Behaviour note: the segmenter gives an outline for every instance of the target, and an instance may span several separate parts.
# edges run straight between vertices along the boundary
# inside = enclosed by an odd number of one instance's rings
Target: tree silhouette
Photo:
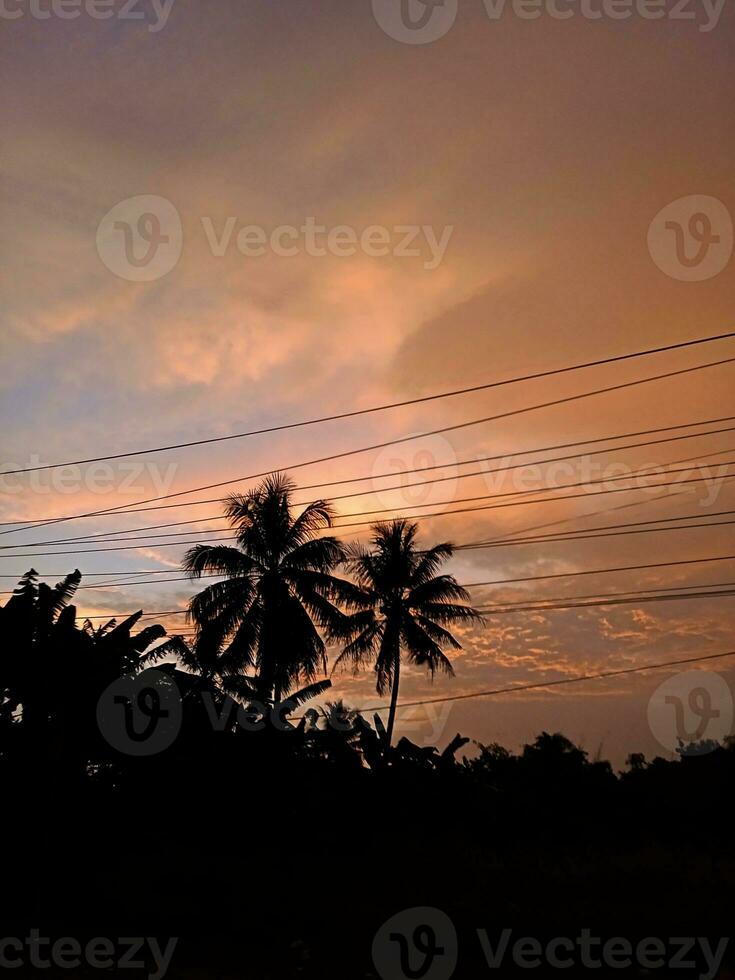
[[[209,586],[190,601],[190,614],[198,630],[197,649],[206,660],[208,650],[221,650],[219,672],[231,678],[253,668],[260,698],[278,701],[298,682],[312,683],[320,670],[326,674],[326,647],[318,629],[332,630],[344,616],[335,603],[352,595],[355,589],[331,573],[346,557],[346,549],[335,536],[318,536],[332,525],[333,511],[327,501],[319,500],[307,505],[299,515],[294,517],[291,496],[296,484],[281,474],[275,474],[246,495],[231,495],[225,511],[237,533],[237,546],[199,545],[191,549],[184,558],[183,567],[193,579],[209,572],[225,576],[225,580]]]
[[[482,617],[471,606],[458,604],[469,602],[470,596],[451,575],[437,574],[442,565],[453,555],[453,545],[444,542],[422,552],[416,545],[417,525],[401,519],[374,525],[371,550],[355,545],[348,550],[347,567],[356,580],[358,591],[345,599],[351,614],[336,624],[330,636],[346,642],[335,668],[351,663],[355,673],[372,663],[376,674],[376,688],[379,695],[392,692],[386,736],[387,746],[391,746],[399,687],[402,652],[410,664],[426,668],[432,676],[438,671],[453,676],[453,668],[443,649],[460,649],[461,645],[446,627],[455,624],[482,622]]]
[[[219,702],[226,698],[250,706],[257,702],[261,694],[257,677],[248,676],[233,669],[233,659],[229,649],[216,649],[206,636],[201,634],[190,643],[181,635],[172,636],[166,643],[152,649],[144,658],[144,666],[155,664],[172,653],[185,669],[186,675],[190,680],[189,696],[202,692],[216,693]],[[321,695],[332,687],[331,680],[325,679],[290,692],[288,696],[288,704],[283,705],[285,715],[313,698]]]
[[[139,612],[118,623],[113,619],[96,629],[88,619],[80,630],[77,624],[76,607],[71,603],[81,581],[81,573],[77,570],[52,587],[38,581],[38,574],[32,568],[21,580],[11,599],[0,610],[0,632],[4,640],[0,669],[0,721],[20,758],[31,760],[34,766],[41,759],[54,759],[55,768],[79,772],[86,763],[98,759],[107,751],[97,727],[95,711],[99,697],[108,685],[121,676],[139,671],[145,663],[145,651],[154,643],[165,638],[167,631],[160,625],[147,626],[135,634],[131,633],[143,614]],[[159,658],[172,652],[169,640],[156,647]]]

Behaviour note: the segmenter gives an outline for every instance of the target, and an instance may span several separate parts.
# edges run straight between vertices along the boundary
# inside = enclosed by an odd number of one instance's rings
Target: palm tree
[[[402,652],[411,664],[427,668],[432,677],[437,671],[452,676],[454,671],[442,648],[460,649],[461,645],[446,627],[454,624],[482,622],[482,617],[471,606],[458,604],[469,602],[469,595],[451,575],[437,574],[443,563],[453,555],[453,546],[446,542],[425,551],[416,548],[417,525],[402,519],[374,525],[370,551],[355,545],[349,549],[347,567],[356,580],[357,592],[346,600],[351,613],[332,630],[331,637],[347,642],[334,668],[351,663],[355,673],[371,664],[375,667],[377,693],[382,696],[388,690],[391,694],[390,709],[385,741],[390,748],[394,727],[400,678]]]
[[[320,670],[326,674],[326,648],[318,629],[333,629],[344,616],[335,603],[355,591],[331,573],[346,558],[346,549],[335,536],[318,536],[332,525],[333,510],[325,500],[314,501],[294,517],[291,497],[296,485],[283,474],[275,474],[245,495],[230,496],[225,511],[236,531],[236,546],[199,545],[189,550],[182,565],[192,579],[211,572],[226,577],[222,581],[210,586],[190,600],[190,615],[197,627],[197,648],[201,657],[206,649],[223,652],[219,658],[219,673],[230,677],[254,669],[259,697],[278,702],[298,682],[312,683]]]

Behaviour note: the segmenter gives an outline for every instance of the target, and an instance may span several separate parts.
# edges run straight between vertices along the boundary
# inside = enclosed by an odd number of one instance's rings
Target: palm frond
[[[401,635],[409,660],[417,666],[426,667],[432,676],[438,671],[453,676],[454,672],[452,665],[443,652],[440,646],[416,620],[411,617],[405,617],[402,623]]]
[[[451,625],[462,623],[483,625],[485,621],[481,614],[471,607],[448,602],[423,602],[412,607],[417,613],[438,623]]]
[[[453,556],[454,546],[448,542],[443,542],[425,551],[418,556],[418,560],[411,579],[411,586],[415,588],[431,581],[443,564]]]
[[[321,540],[314,538],[316,534],[332,526],[334,514],[332,506],[326,500],[318,500],[309,504],[292,523],[288,533],[286,545],[291,550],[296,549],[314,540]]]
[[[324,573],[329,573],[347,558],[347,547],[338,539],[331,536],[317,537],[298,544],[285,554],[282,561],[282,568],[290,570],[312,570]]]
[[[294,705],[294,707],[298,707],[310,700],[323,694],[333,686],[331,680],[325,679],[308,685],[297,691],[288,694],[286,700]]]
[[[424,603],[458,601],[468,603],[472,600],[469,592],[457,582],[454,576],[446,574],[425,580],[411,589],[408,594],[406,601],[409,607],[421,607]]]
[[[192,665],[190,661],[192,651],[185,639],[179,635],[175,635],[168,638],[162,643],[143,655],[140,660],[140,665],[146,667],[158,663],[162,660],[171,656],[175,657],[185,666],[191,670]]]
[[[198,545],[188,550],[182,562],[182,569],[192,578],[198,578],[207,573],[213,573],[233,578],[244,578],[252,574],[255,569],[253,560],[238,549],[222,545]]]
[[[461,645],[452,633],[425,616],[417,615],[415,620],[432,640],[440,646],[450,647],[456,650],[461,649]]]

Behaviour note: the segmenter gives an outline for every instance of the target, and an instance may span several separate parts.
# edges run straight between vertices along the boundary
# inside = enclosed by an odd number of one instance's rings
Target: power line
[[[476,548],[482,547],[489,548],[545,543],[549,544],[576,541],[592,540],[603,538],[661,532],[669,532],[682,530],[735,525],[734,519],[729,521],[709,522],[698,524],[685,524],[672,527],[631,529],[623,531],[612,531],[604,533],[594,533],[574,534],[568,531],[565,536],[558,536],[552,535],[531,537],[523,539],[515,539],[511,541],[503,541],[491,542],[481,545],[475,545]],[[592,532],[597,529],[588,529]]]
[[[735,656],[735,650],[721,653],[661,662],[634,667],[581,675],[542,682],[537,682],[458,695],[452,695],[430,699],[426,699],[397,703],[397,710],[436,704],[455,702],[543,689],[594,680],[607,679],[657,670],[719,660]],[[358,714],[375,713],[389,710],[389,705],[375,705],[356,709]],[[294,716],[293,721],[302,720],[305,716]]]
[[[575,402],[582,399],[629,388],[735,362],[735,356],[649,377],[598,389],[502,413],[428,431],[326,456],[278,467],[272,467],[265,471],[182,491],[160,495],[139,501],[140,505],[171,499],[265,477],[277,471],[290,471],[363,453],[452,431],[456,431],[477,425],[500,420],[538,410]],[[73,515],[43,520],[36,524],[26,525],[27,529],[89,517],[114,515],[125,508],[123,504],[115,507]],[[14,533],[21,528],[3,530],[0,534]]]
[[[576,602],[572,601],[543,606],[535,605],[518,605],[514,607],[496,607],[480,608],[478,611],[484,614],[491,615],[511,614],[522,612],[542,612],[552,610],[562,610],[621,605],[622,604],[635,604],[697,598],[710,598],[720,596],[726,597],[735,595],[735,590],[723,591],[690,593],[678,595],[666,595],[644,596],[629,598],[608,598],[601,600]]]
[[[721,561],[735,560],[735,555],[727,555],[725,556],[711,556],[703,558],[622,566],[598,569],[584,570],[573,572],[551,573],[527,577],[519,577],[479,582],[467,583],[465,587],[469,588],[481,586],[515,584],[515,583],[554,580],[562,578],[574,578],[589,575],[607,574],[628,571],[639,571]]]
[[[397,710],[434,704],[455,702],[543,689],[594,680],[607,679],[657,670],[699,663],[716,661],[735,656],[735,650],[720,653],[667,661],[633,667],[544,681],[487,690],[458,695],[452,695],[430,699],[424,699],[397,703]],[[355,709],[358,714],[374,713],[389,710],[389,705],[382,704]],[[293,721],[302,720],[303,716],[294,716]]]
[[[454,550],[501,547],[508,547],[519,544],[584,540],[592,532],[614,529],[635,528],[646,525],[668,523],[687,520],[702,520],[708,517],[728,516],[734,514],[734,510],[680,515],[666,518],[650,519],[645,521],[580,528],[523,538],[515,538],[511,536],[547,527],[553,527],[573,521],[638,507],[651,503],[661,502],[666,496],[652,500],[638,501],[531,527],[515,530],[498,538],[455,546]],[[117,570],[91,572],[87,571],[82,573],[84,578],[106,577],[110,576],[177,575],[181,572],[181,567],[163,569]],[[68,575],[67,571],[36,573],[42,579],[59,579]],[[26,572],[0,573],[0,579],[11,579],[19,581]],[[650,528],[651,531],[678,530],[677,526],[672,528]],[[721,522],[711,524],[694,524],[691,528],[714,526]],[[689,525],[681,525],[681,529],[687,529]]]
[[[586,533],[577,535],[568,530],[563,538],[552,535],[542,535],[532,538],[521,538],[510,541],[482,541],[475,544],[457,545],[455,551],[485,548],[507,548],[515,545],[536,544],[555,544],[567,541],[585,541],[589,538],[618,537],[617,533],[611,534],[590,534]],[[713,521],[700,524],[684,524],[674,527],[655,527],[638,530],[621,531],[619,535],[652,533],[656,532],[694,530],[703,527],[722,527],[732,525],[735,521]],[[143,570],[136,572],[84,572],[82,578],[105,578],[112,575],[172,575],[180,572],[181,568],[171,568],[164,572],[158,569]],[[170,582],[183,582],[184,578],[161,579],[149,581],[142,581],[136,578],[128,582],[105,582],[101,584],[79,587],[93,589],[120,587],[127,585],[164,585]],[[69,571],[37,573],[41,579],[53,578],[60,579],[67,575]],[[19,581],[26,572],[16,572],[12,574],[5,574],[0,577]],[[683,520],[678,517],[661,518],[659,523],[666,521]],[[612,524],[606,526],[624,528],[630,526],[625,524],[618,525]],[[735,511],[719,511],[720,514],[735,514]],[[12,592],[0,592],[0,595],[12,595]],[[589,528],[589,531],[596,531],[598,528]],[[643,521],[647,524],[655,522]]]
[[[535,600],[524,605],[521,600],[479,607],[478,611],[489,616],[503,613],[532,612],[624,604],[633,604],[641,602],[667,601],[692,598],[726,597],[735,595],[735,581],[706,585],[678,586],[626,591],[622,593],[604,594],[595,593],[572,597],[561,597]],[[185,614],[189,610],[183,610],[156,614],[161,615]]]
[[[32,547],[36,548],[61,544],[95,544],[100,541],[111,543],[139,540],[149,542],[153,547],[159,539],[175,536],[196,536],[202,534],[224,533],[232,529],[228,526],[223,528],[198,529],[193,531],[179,531],[156,535],[143,534],[138,536],[117,537],[128,532],[123,530],[33,542],[23,542],[12,545],[0,545],[0,551],[8,551],[23,547]],[[470,502],[511,497],[517,498],[542,493],[554,493],[561,490],[635,479],[648,475],[655,477],[692,471],[692,467],[673,469],[653,473],[649,472],[653,467],[649,466],[640,470],[614,477],[608,477],[551,487],[542,487],[521,491],[509,491],[497,494],[487,494],[430,503],[411,505],[415,507],[423,507]],[[679,480],[609,491],[597,491],[570,496],[542,498],[527,503],[554,502],[558,500],[581,498],[611,492],[623,492],[700,482],[708,478],[704,476],[691,480]],[[336,520],[387,513],[400,510],[400,507],[387,507],[373,510],[336,515]],[[468,509],[458,509],[427,514],[406,515],[415,518],[438,516],[464,512]],[[343,524],[334,523],[329,527],[336,529],[343,527],[354,527],[366,522]],[[199,521],[185,521],[159,526],[163,528],[168,526],[177,527],[182,524],[199,523]],[[131,531],[142,530],[154,530],[157,526],[127,529]],[[719,463],[722,467],[735,465],[734,460]],[[735,474],[720,477],[723,481],[734,478]],[[710,455],[719,455],[733,450],[727,449]],[[236,535],[218,540],[237,540]],[[64,554],[64,552],[51,552],[50,554]],[[524,501],[518,501],[519,506]],[[500,506],[513,506],[514,504]]]
[[[460,503],[475,502],[488,499],[499,499],[507,497],[518,497],[542,493],[555,493],[556,491],[635,479],[648,475],[654,477],[692,471],[692,467],[677,469],[671,469],[658,473],[650,473],[651,467],[647,467],[643,469],[619,476],[580,481],[568,484],[561,484],[557,487],[547,486],[521,491],[514,490],[496,494],[488,494],[431,503],[410,505],[416,507],[426,507],[452,503]],[[337,515],[337,519],[358,516],[369,516],[402,509],[398,508],[385,507],[367,511]],[[629,489],[646,489],[669,485],[668,483],[648,485]],[[719,466],[730,466],[735,465],[735,460],[721,462]],[[544,498],[544,502],[553,502],[554,498]],[[722,452],[731,452],[731,448]],[[704,477],[694,482],[701,482]],[[335,523],[334,527],[342,526]]]
[[[170,451],[218,443],[367,415],[382,411],[396,409],[527,381],[539,379],[583,369],[695,346],[735,337],[735,331],[629,353],[502,380],[371,407],[367,408],[236,433],[224,436],[165,445],[146,449],[81,459],[4,471],[0,471],[0,476],[17,475],[74,465],[81,465]]]
[[[689,514],[643,521],[608,525],[563,531],[523,538],[501,538],[455,546],[455,551],[470,548],[488,548],[513,546],[519,544],[584,540],[591,532],[641,527],[645,525],[668,523],[687,520],[702,520],[709,517],[727,516],[735,514],[735,510],[727,510],[718,512]],[[178,567],[163,569],[122,570],[82,573],[84,578],[117,576],[170,575],[179,575],[182,569]],[[668,528],[645,528],[653,532],[725,525],[733,522],[714,522],[689,525],[681,525]],[[63,578],[69,571],[50,573],[35,573],[41,578]],[[0,578],[20,580],[26,572],[0,573]],[[129,584],[143,584],[132,580]]]
[[[131,581],[119,582],[114,581],[92,585],[79,586],[77,591],[84,590],[102,591],[113,588],[123,588],[133,586],[171,584],[194,581],[189,575],[161,580],[145,580],[135,579]],[[681,527],[659,528],[621,532],[627,534],[647,533],[647,531],[672,531],[684,529],[695,529],[700,527],[727,526],[734,525],[735,521],[709,523],[698,525],[685,525]],[[474,550],[492,547],[496,545],[482,543],[459,546],[456,550]],[[224,578],[220,573],[198,575],[196,580],[216,578]],[[586,536],[580,537],[554,539],[547,543],[553,543],[570,540],[586,540]],[[529,539],[511,543],[520,544],[539,543],[534,539]],[[477,585],[495,584],[497,583],[470,583],[467,587],[473,587]],[[0,592],[0,595],[11,595],[15,593],[11,590]],[[610,536],[603,534],[594,534],[593,538]],[[20,580],[23,575],[15,576]],[[105,573],[110,576],[115,573]],[[64,577],[62,572],[59,577]],[[42,577],[54,577],[50,575]]]
[[[500,473],[506,473],[529,466],[537,466],[546,465],[550,463],[630,449],[734,431],[735,426],[688,435],[671,437],[664,439],[613,447],[608,447],[581,454],[572,454],[535,460],[489,469],[485,469],[407,484],[401,484],[348,494],[330,496],[330,502],[357,497],[408,489],[419,486],[424,487],[436,484],[480,476],[485,477]],[[37,547],[62,543],[87,543],[99,539],[112,541],[121,539],[118,535],[142,531],[160,530],[172,527],[180,527],[226,519],[222,514],[214,514],[195,519],[171,522],[157,525],[138,526],[130,528],[74,536],[61,539],[53,539],[7,546],[0,546],[0,549],[27,546]],[[536,449],[502,455],[479,457],[475,460],[464,461],[456,464],[443,464],[423,468],[424,471],[446,468],[452,465],[466,465],[472,462],[484,462],[521,455],[527,455]],[[682,460],[671,461],[660,466],[671,466],[677,463],[721,455],[732,450],[726,449],[712,453],[702,454]],[[620,480],[628,478],[624,475],[612,478],[584,481],[585,485],[594,483],[609,482],[613,479]],[[656,468],[659,464],[652,464],[630,474],[630,478],[643,474],[648,470]],[[536,490],[525,491],[529,493],[560,489],[563,487],[541,487]],[[294,507],[305,506],[315,501],[295,501]],[[337,515],[338,517],[361,516],[371,511],[348,515]],[[485,499],[483,498],[460,498],[451,502],[461,502],[468,499]],[[405,473],[414,472],[422,472],[422,469],[401,471]],[[210,529],[223,531],[230,528]],[[509,496],[521,491],[512,491]],[[570,484],[570,487],[583,484]],[[304,490],[312,488],[304,486]],[[430,506],[418,504],[414,506]],[[387,511],[392,508],[382,508]]]
[[[474,588],[495,585],[502,585],[555,580],[565,578],[577,578],[582,576],[608,574],[631,571],[639,571],[686,566],[714,562],[735,560],[735,555],[711,556],[695,559],[631,565],[597,569],[581,570],[574,572],[548,573],[541,575],[499,579],[477,582],[464,583],[464,588]],[[144,618],[148,618],[158,616],[187,614],[187,609],[156,611],[144,614]],[[462,546],[467,550],[479,546],[469,544]],[[85,618],[108,618],[108,614]],[[112,614],[110,616],[122,614]]]
[[[486,608],[486,612],[526,605],[534,605],[539,604],[539,608],[544,609],[543,602],[551,604],[594,599],[618,599],[666,593],[686,595],[692,590],[705,591],[719,589],[735,589],[735,581],[712,583],[702,583],[690,585],[660,586],[643,589],[632,589],[614,593],[602,593],[598,592],[573,596],[547,597],[536,599],[519,599],[496,603]],[[472,587],[465,584],[465,588]]]
[[[134,571],[127,571],[120,569],[115,571],[95,572],[86,572],[82,573],[84,578],[129,575],[149,575],[180,574],[182,568],[176,567],[163,570],[159,569],[138,570]],[[43,579],[50,578],[63,578],[68,574],[68,570],[64,572],[50,573],[36,573],[38,577]],[[0,574],[0,579],[16,579],[20,580],[26,572],[20,573],[6,573]]]
[[[582,440],[527,449],[484,457],[478,456],[468,460],[400,470],[304,485],[297,488],[303,491],[356,483],[396,476],[425,472],[447,468],[451,465],[463,466],[475,462],[484,462],[587,445],[594,443],[615,441],[621,439],[725,422],[734,420],[735,416],[728,416],[599,437],[592,437]],[[116,509],[114,516],[205,505],[226,502],[227,498],[215,497],[202,500],[147,507],[137,507],[125,509]],[[36,520],[0,521],[0,526],[11,527],[19,529],[24,525],[42,526],[44,522]],[[733,430],[729,428],[692,433],[676,438],[685,439],[703,437]],[[677,440],[669,438],[634,444],[636,448]],[[588,455],[598,454],[606,451],[613,452],[631,447],[613,446]],[[540,465],[553,460],[529,461],[525,465]],[[80,515],[80,519],[97,515]],[[338,499],[329,494],[330,499]],[[52,517],[47,523],[54,522]]]
[[[615,493],[628,493],[646,489],[658,489],[674,485],[680,486],[692,483],[701,483],[704,477],[687,480],[671,481],[637,488],[633,487],[616,488],[555,497],[513,501],[503,503],[441,511],[425,514],[416,514],[400,515],[402,519],[419,521],[441,516],[448,516],[514,507],[557,502],[568,500],[586,499],[590,497]],[[0,554],[0,559],[52,557],[71,555],[104,553],[139,550],[143,548],[164,548],[191,545],[190,541],[183,540],[164,542],[151,541],[149,537],[143,537],[140,544],[113,547],[60,551]],[[332,525],[333,529],[351,529],[381,523],[374,518],[370,520]],[[198,543],[208,545],[218,545],[228,541],[237,541],[237,535]],[[722,481],[733,479],[735,475],[722,477]],[[221,533],[228,529],[220,529],[217,533]]]
[[[688,524],[672,527],[635,529],[624,531],[599,534],[588,534],[562,537],[542,536],[505,542],[488,542],[459,546],[455,550],[470,550],[542,543],[559,543],[569,541],[581,541],[599,538],[659,532],[668,532],[682,530],[735,525],[735,520],[730,521],[709,522],[698,524]],[[154,584],[159,585],[192,580],[187,576],[157,580],[147,580],[135,579],[124,582],[109,582],[79,587],[80,589],[97,590]],[[66,573],[48,574],[39,577],[46,578],[63,578]],[[96,573],[111,576],[115,574],[141,575],[145,572],[109,573]],[[0,577],[20,580],[24,573],[13,575],[4,575]],[[199,576],[199,578],[222,578],[217,574]],[[12,591],[0,592],[0,595],[13,595]],[[734,510],[722,513],[735,513]]]
[[[574,677],[514,686],[509,688],[501,688],[461,695],[457,695],[407,702],[399,702],[398,708],[416,707],[431,704],[445,703],[519,692],[593,680],[609,678],[678,666],[717,660],[735,656],[735,650],[722,653],[669,661],[612,671],[581,675]],[[358,709],[360,713],[388,710],[389,705],[379,705]]]
[[[510,544],[519,535],[527,534],[534,531],[542,531],[549,528],[558,528],[571,522],[584,521],[590,518],[632,509],[637,509],[658,503],[673,502],[674,498],[682,495],[682,493],[670,490],[663,495],[616,505],[585,513],[545,522],[512,530],[505,533],[492,540],[505,542]],[[585,528],[575,527],[566,532],[556,532],[561,534],[568,533],[584,532]],[[695,493],[695,488],[691,486],[684,493],[687,497]],[[651,523],[656,523],[656,519],[651,519]]]

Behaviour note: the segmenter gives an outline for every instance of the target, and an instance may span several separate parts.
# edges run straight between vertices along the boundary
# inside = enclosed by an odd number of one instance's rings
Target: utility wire
[[[735,589],[735,581],[712,583],[700,583],[691,585],[659,586],[642,589],[633,589],[612,593],[603,593],[599,592],[570,596],[545,597],[537,599],[518,599],[495,603],[491,606],[486,607],[486,611],[492,611],[524,605],[534,605],[539,604],[539,608],[544,608],[543,603],[560,603],[596,599],[602,600],[609,599],[618,599],[666,593],[686,595],[693,590],[705,591],[721,589]],[[464,588],[474,588],[470,584]]]
[[[484,477],[527,467],[546,465],[550,463],[598,455],[614,451],[618,451],[734,431],[735,426],[699,433],[613,447],[613,450],[608,447],[581,454],[573,454],[535,460],[489,469],[483,469],[461,474],[410,483],[378,488],[349,494],[330,496],[329,502],[357,497],[427,486],[479,476]],[[37,547],[62,543],[91,543],[94,539],[119,540],[118,535],[142,531],[160,530],[172,527],[180,527],[226,519],[219,513],[189,520],[172,522],[156,525],[149,525],[80,535],[64,538],[2,546],[0,548],[28,546]],[[639,475],[651,470],[674,465],[679,463],[721,455],[732,450],[726,449],[670,462],[663,464],[649,464],[629,476]],[[481,462],[527,454],[532,450],[500,456],[480,457],[475,460],[464,461],[455,465],[466,465],[471,462]],[[625,476],[613,477],[584,482],[589,483],[608,482],[612,479],[623,480]],[[425,471],[446,468],[456,464],[439,464],[439,466],[425,467]],[[562,487],[541,487],[536,490],[527,492],[540,492],[559,489]],[[294,501],[294,507],[305,506],[315,501]],[[336,515],[339,517],[360,516],[370,511],[351,515]],[[453,502],[460,502],[464,499],[481,499],[479,498],[461,498]],[[404,472],[422,472],[421,469]],[[414,506],[429,506],[417,504]]]
[[[11,545],[0,545],[0,551],[11,550],[23,547],[37,548],[62,544],[94,544],[100,541],[110,543],[140,540],[153,542],[159,539],[174,536],[196,536],[202,534],[224,533],[232,529],[231,525],[221,528],[198,529],[191,531],[179,531],[156,535],[146,534],[128,537],[117,537],[132,531],[145,531],[168,527],[176,527],[201,522],[196,520],[155,526],[141,527],[34,542],[23,542]],[[509,491],[497,494],[486,494],[421,504],[409,505],[415,507],[423,507],[516,497],[544,493],[555,493],[560,490],[589,486],[635,479],[645,476],[657,477],[691,471],[692,467],[651,472],[654,467],[648,466],[631,473],[613,477],[605,477],[552,487],[547,486],[521,491]],[[383,514],[403,509],[399,507],[385,507],[379,509],[336,515],[335,520]],[[632,490],[649,489],[690,482],[701,482],[708,478],[704,476],[694,481],[675,481],[628,488]],[[735,465],[735,461],[722,461],[719,465],[724,467]],[[330,528],[355,526],[333,523]],[[719,455],[733,450],[729,448],[709,455]],[[569,499],[550,497],[542,499],[552,502],[557,499]],[[732,475],[720,479],[732,479]],[[673,461],[669,466],[681,461]],[[454,513],[450,511],[441,513]],[[226,519],[219,517],[213,519]]]
[[[456,695],[424,700],[398,703],[397,708],[405,708],[452,702],[546,688],[568,684],[615,677],[695,663],[713,661],[735,656],[735,650],[721,653],[668,661],[611,671],[589,674],[543,682],[537,682],[505,688],[501,688],[460,695]],[[359,709],[359,713],[375,712],[389,709],[389,705],[377,705]]]
[[[545,537],[521,539],[514,541],[484,542],[477,544],[459,545],[453,550],[458,551],[509,547],[515,545],[546,544],[558,544],[568,541],[585,541],[600,538],[622,537],[633,534],[651,534],[658,531],[687,531],[713,527],[728,527],[735,524],[735,520],[730,521],[711,521],[700,524],[682,524],[676,527],[657,527],[605,533],[601,534],[584,534],[565,537]],[[164,585],[170,582],[180,582],[187,581],[187,577],[151,580],[134,579],[129,582],[108,582],[79,586],[85,589],[105,589],[122,587],[128,585]],[[14,576],[3,575],[2,578],[14,578],[20,580],[25,572]],[[0,592],[0,595],[12,595],[12,592]],[[45,575],[40,578],[52,578],[56,576]],[[62,572],[58,577],[63,578],[66,573]],[[207,577],[220,578],[219,574]],[[114,575],[112,571],[107,575]],[[120,575],[126,574],[120,571]]]
[[[208,445],[366,415],[382,411],[391,410],[528,381],[549,377],[583,369],[695,346],[735,337],[735,331],[604,358],[554,369],[430,395],[346,412],[236,433],[224,436],[165,445],[151,448],[57,463],[0,471],[0,476],[17,475],[74,465],[81,465]]]
[[[476,507],[461,508],[424,514],[400,515],[402,519],[418,521],[436,517],[479,512],[514,507],[581,499],[614,493],[628,493],[646,489],[658,489],[673,485],[679,486],[694,483],[700,483],[704,478],[672,481],[641,487],[628,487],[591,491],[585,493],[530,500],[521,500]],[[140,538],[141,544],[112,547],[61,551],[0,554],[0,559],[50,557],[83,554],[91,554],[139,550],[143,548],[154,548],[158,549],[178,546],[191,545],[190,541],[183,540],[164,542],[151,542],[150,537]],[[333,529],[349,529],[375,525],[376,521],[374,517],[370,520],[333,525]],[[198,543],[209,545],[219,545],[225,542],[238,540],[237,535]],[[735,478],[734,476],[721,477],[723,481]]]
[[[524,605],[521,600],[497,604],[478,608],[478,612],[490,617],[499,614],[523,612],[542,612],[548,610],[561,610],[623,604],[635,604],[639,602],[672,601],[682,599],[696,598],[727,597],[735,595],[735,581],[704,586],[680,586],[639,590],[632,590],[628,592],[602,595],[597,593],[572,597],[562,597],[535,600]],[[697,592],[681,591],[683,589],[701,589]],[[194,631],[189,631],[192,636]]]
[[[164,494],[138,501],[138,505],[142,505],[175,498],[265,477],[277,471],[290,471],[400,444],[431,436],[517,416],[534,411],[571,403],[587,398],[687,374],[735,362],[735,356],[653,376],[564,397],[506,412],[386,441],[359,448],[278,467],[272,467],[261,472],[173,493]],[[36,524],[26,525],[26,530],[41,526],[89,517],[113,515],[124,509],[125,505],[72,515],[42,520]],[[22,528],[4,529],[0,534],[14,533]]]
[[[430,466],[399,470],[299,486],[299,490],[304,491],[368,481],[447,468],[454,465],[462,466],[477,462],[484,462],[588,445],[594,443],[615,441],[621,439],[731,421],[735,420],[735,416],[728,416],[649,429],[640,430],[601,437],[593,437],[583,440],[521,450],[486,457],[476,456],[469,460],[437,464]],[[202,500],[149,507],[137,507],[125,509],[117,509],[114,516],[197,506],[227,502],[227,497],[215,497]],[[36,520],[0,521],[0,527],[11,527],[19,529],[24,525],[35,525],[40,526],[45,522]],[[689,439],[733,430],[732,428],[691,433],[677,438]],[[661,442],[677,441],[673,439],[663,439],[650,442],[634,444],[637,447],[657,444]],[[613,452],[630,447],[612,446],[603,451]],[[525,465],[538,465],[547,461],[529,461]],[[55,518],[49,518],[48,523],[52,522]],[[336,499],[330,494],[330,499]]]
[[[634,667],[581,675],[541,682],[537,682],[458,695],[452,695],[436,698],[402,702],[398,702],[396,706],[398,710],[408,708],[470,700],[477,698],[503,695],[543,689],[594,680],[606,679],[650,671],[720,660],[735,656],[735,650],[721,653],[661,662]],[[359,715],[390,710],[388,705],[382,704],[355,709]],[[306,716],[295,716],[292,721],[300,720]]]
[[[729,526],[735,524],[735,520],[711,522],[697,524],[685,524],[672,527],[631,529],[623,531],[611,531],[603,533],[581,534],[573,534],[567,531],[567,536],[541,536],[505,541],[489,542],[482,545],[475,545],[476,548],[482,547],[489,548],[545,543],[553,544],[568,541],[580,541],[621,536],[661,532],[668,532],[689,529],[705,528],[723,526]]]
[[[541,575],[489,580],[487,581],[466,583],[465,588],[472,588],[496,585],[501,585],[554,580],[565,578],[577,578],[582,576],[608,574],[630,571],[639,571],[686,566],[706,563],[735,560],[735,555],[711,556],[696,559],[680,560],[675,561],[621,566],[609,568],[582,570],[574,572],[549,573]],[[189,610],[183,609],[144,613],[144,618],[169,615],[185,615]],[[89,618],[107,618],[114,615],[123,615],[112,613]],[[470,544],[462,547],[468,550],[474,546]],[[196,579],[190,579],[187,575],[187,580],[196,582]],[[198,578],[208,577],[203,575]],[[210,577],[222,577],[214,575]]]
[[[677,595],[666,595],[644,596],[629,598],[606,598],[602,600],[576,602],[571,600],[566,602],[543,606],[535,605],[517,605],[513,607],[490,607],[477,609],[478,611],[489,616],[493,615],[512,614],[522,612],[541,612],[553,610],[564,610],[605,606],[613,606],[623,604],[635,604],[697,598],[710,598],[719,596],[726,597],[735,595],[735,590],[709,592],[707,591]]]
[[[677,521],[735,514],[735,509],[708,514],[681,515],[677,517],[654,519],[648,521],[625,524],[607,525],[585,529],[579,533],[572,531],[554,533],[512,540],[498,539],[455,546],[454,550],[505,547],[521,544],[584,540],[589,536],[597,537],[606,535],[590,535],[590,532],[610,529],[637,528],[641,525],[654,524]],[[129,571],[82,572],[84,578],[94,577],[160,575],[178,575],[182,569],[177,567],[164,570],[156,569]],[[626,533],[663,532],[733,524],[732,521],[717,522],[675,526],[646,528],[640,532],[633,530]],[[59,579],[67,576],[68,572],[36,573],[42,579]],[[155,580],[151,582],[145,582],[135,579],[123,584],[131,585],[144,584],[156,584],[160,581],[179,581],[183,579],[176,578],[171,580]],[[20,580],[26,572],[2,573],[0,578]],[[104,583],[106,588],[113,583]]]

